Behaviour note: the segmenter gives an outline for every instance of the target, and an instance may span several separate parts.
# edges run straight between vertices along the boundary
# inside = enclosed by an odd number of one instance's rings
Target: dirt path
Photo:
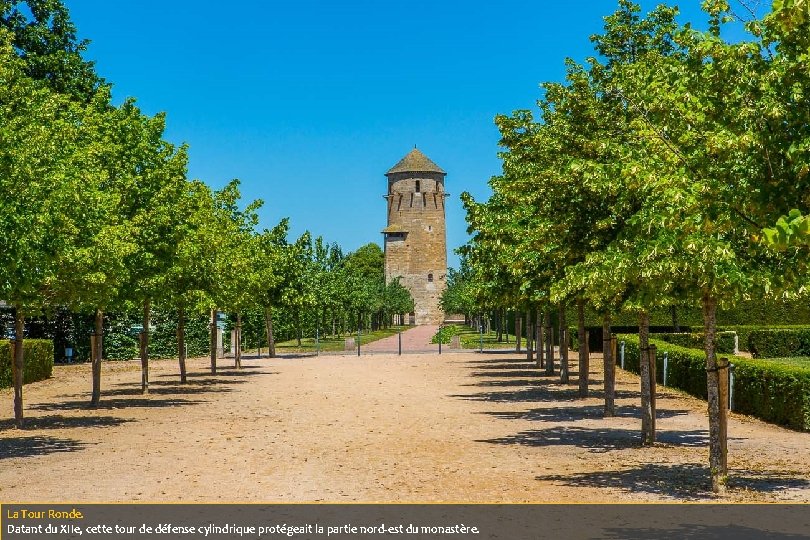
[[[0,501],[32,502],[87,501],[359,501],[456,502],[712,500],[708,492],[705,403],[667,390],[658,398],[660,442],[653,448],[639,448],[636,378],[619,370],[617,418],[601,419],[600,373],[594,373],[593,398],[577,400],[575,385],[561,386],[556,378],[544,377],[513,353],[485,354],[468,352],[448,354],[246,360],[244,370],[223,369],[215,378],[206,374],[206,359],[190,360],[191,383],[179,386],[174,361],[152,362],[152,394],[139,394],[139,365],[135,362],[104,363],[102,407],[94,412],[85,409],[90,387],[89,365],[57,367],[53,379],[25,387],[29,428],[21,432],[11,427],[12,393],[7,389],[0,392]],[[810,434],[792,432],[733,414],[729,425],[732,477],[729,501],[810,500]]]

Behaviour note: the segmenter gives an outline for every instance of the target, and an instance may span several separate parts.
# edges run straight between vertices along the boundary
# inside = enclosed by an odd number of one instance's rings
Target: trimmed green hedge
[[[54,349],[53,342],[49,340],[25,339],[23,343],[24,355],[24,365],[23,376],[25,384],[46,379],[51,377],[54,363]],[[12,374],[12,348],[9,340],[2,340],[0,344],[0,388],[11,387],[13,383]]]
[[[755,358],[772,358],[810,355],[810,328],[780,328],[773,329],[761,328],[750,332],[748,336],[748,349]]]
[[[702,350],[704,346],[705,334],[701,332],[697,333],[662,333],[650,334],[655,339],[683,347]],[[734,354],[736,333],[733,331],[720,331],[716,333],[716,345],[718,353],[723,354]]]
[[[731,356],[730,360],[736,366],[733,391],[734,411],[758,417],[766,421],[805,431],[810,431],[810,369],[782,363],[748,359]],[[678,388],[703,399],[707,397],[705,354],[702,350],[690,349],[651,339],[650,343],[658,347],[656,376],[660,383],[663,378],[663,351],[668,352],[668,369],[667,380],[668,386]],[[619,338],[625,341],[625,369],[638,373],[640,351],[638,335],[624,335]]]

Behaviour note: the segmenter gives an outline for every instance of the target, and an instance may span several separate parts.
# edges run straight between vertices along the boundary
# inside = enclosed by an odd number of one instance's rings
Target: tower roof
[[[412,172],[435,172],[445,174],[447,173],[415,147],[385,174],[387,175],[395,173]]]

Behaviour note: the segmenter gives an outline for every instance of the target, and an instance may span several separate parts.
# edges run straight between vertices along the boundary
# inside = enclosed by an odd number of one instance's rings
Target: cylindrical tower
[[[387,203],[387,226],[384,230],[385,271],[386,283],[399,277],[401,282],[410,292],[415,302],[415,311],[412,315],[412,321],[416,324],[442,324],[445,315],[439,306],[440,297],[446,285],[447,257],[446,249],[445,200],[447,194],[444,190],[445,171],[415,148],[385,174],[388,178]]]

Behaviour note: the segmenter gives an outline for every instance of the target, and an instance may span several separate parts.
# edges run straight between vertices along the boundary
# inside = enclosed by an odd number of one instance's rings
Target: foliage
[[[705,333],[655,333],[650,335],[655,339],[659,340],[686,348],[697,349],[703,349],[705,342]],[[738,335],[733,331],[719,331],[715,334],[716,338],[716,349],[718,353],[731,354],[735,354],[735,339]]]
[[[733,394],[735,412],[752,415],[767,421],[806,431],[810,431],[810,369],[785,363],[729,357],[735,367]],[[663,350],[668,351],[668,363],[667,384],[706,400],[705,367],[705,357],[703,351],[680,347],[650,339],[650,343],[656,345],[658,349],[656,373],[660,384],[663,378]],[[625,369],[637,373],[640,355],[638,335],[624,335],[619,338],[625,341]]]
[[[763,328],[750,331],[747,340],[748,351],[756,358],[769,358],[810,355],[810,328],[783,328],[779,329],[769,328]]]
[[[54,352],[53,342],[48,340],[27,339],[22,342],[26,361],[24,372],[24,384],[47,379],[51,377],[54,363]],[[0,340],[0,388],[12,386],[12,370],[11,365],[13,348],[8,340]]]

